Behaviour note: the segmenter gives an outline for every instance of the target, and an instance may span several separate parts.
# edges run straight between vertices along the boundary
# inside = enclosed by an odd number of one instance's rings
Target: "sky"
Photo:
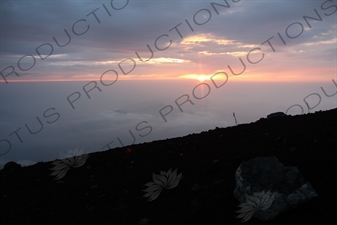
[[[159,1],[126,0],[100,1],[47,1],[0,0],[0,166],[9,161],[15,161],[25,165],[57,159],[60,154],[78,148],[86,152],[102,151],[135,143],[140,143],[197,133],[218,127],[236,126],[233,112],[239,124],[253,122],[273,112],[279,111],[292,115],[337,108],[337,65],[337,0],[292,1],[288,0],[249,1],[245,0],[211,1]]]

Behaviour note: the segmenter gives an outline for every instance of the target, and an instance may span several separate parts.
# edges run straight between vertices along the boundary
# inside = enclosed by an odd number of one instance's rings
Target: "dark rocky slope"
[[[183,137],[129,146],[129,148],[122,148],[89,154],[86,163],[78,168],[71,168],[63,179],[56,180],[51,175],[51,162],[40,163],[26,167],[0,171],[1,185],[1,209],[0,224],[139,224],[142,218],[150,219],[148,224],[159,225],[236,224],[241,220],[236,218],[239,202],[232,196],[235,185],[235,171],[242,161],[251,159],[258,156],[275,156],[286,166],[296,166],[305,178],[314,188],[319,196],[291,210],[285,212],[270,221],[261,221],[253,217],[247,224],[334,224],[337,209],[336,204],[336,194],[337,186],[336,171],[337,109],[305,115],[269,119],[261,119],[253,123],[224,128],[218,128],[197,134],[193,134]],[[158,174],[173,168],[184,175],[178,186],[172,189],[164,189],[156,200],[148,202],[144,195],[145,184],[152,181],[152,173]]]

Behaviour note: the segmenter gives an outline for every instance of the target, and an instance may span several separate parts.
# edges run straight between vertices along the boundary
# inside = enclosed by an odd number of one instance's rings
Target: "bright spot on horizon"
[[[213,80],[225,80],[228,78],[222,72],[218,72],[210,75],[200,74],[187,74],[179,76],[178,78],[186,79],[190,79],[197,80],[201,82],[212,79]]]
[[[197,79],[201,82],[202,82],[207,79],[210,79],[210,77],[205,75],[199,75]]]

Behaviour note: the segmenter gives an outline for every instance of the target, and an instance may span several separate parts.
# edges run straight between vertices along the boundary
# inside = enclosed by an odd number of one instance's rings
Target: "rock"
[[[256,196],[263,191],[267,192],[268,190],[275,197],[270,207],[263,210],[257,210],[254,214],[255,217],[261,220],[271,220],[281,213],[309,200],[314,197],[318,196],[316,192],[310,184],[304,180],[297,167],[286,167],[274,156],[272,157],[257,157],[246,162],[244,160],[237,169],[235,174],[236,182],[236,187],[233,193],[236,199],[238,199],[240,203],[246,202],[246,195],[251,196],[255,195]]]
[[[92,185],[92,187],[91,185],[89,189],[96,189],[100,186],[96,185]]]
[[[194,184],[192,187],[192,191],[197,191],[201,189],[201,186],[197,184]]]
[[[147,225],[149,221],[148,219],[144,218],[145,219],[141,219],[139,223],[139,225]]]
[[[119,212],[120,211],[126,212],[129,211],[130,208],[128,204],[126,203],[122,203],[118,208]]]
[[[272,113],[267,116],[267,119],[278,118],[286,116],[286,114],[282,112],[274,112],[276,113]]]
[[[291,147],[287,150],[290,152],[295,152],[297,149],[295,147]]]
[[[212,164],[216,164],[219,163],[219,160],[216,159],[212,161]]]
[[[202,204],[199,199],[197,199],[197,198],[193,200],[190,204],[190,211],[189,209],[190,215],[193,215],[199,212],[200,212],[200,211],[202,208]]]
[[[4,170],[10,171],[12,170],[16,170],[21,168],[21,165],[13,161],[9,161],[11,162],[7,162],[4,166]]]
[[[205,173],[208,174],[213,173],[218,171],[220,166],[219,160],[216,159],[214,160],[210,163],[205,163],[202,168]]]

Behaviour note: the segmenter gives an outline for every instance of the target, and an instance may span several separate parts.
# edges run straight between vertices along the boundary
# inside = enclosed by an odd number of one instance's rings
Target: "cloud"
[[[333,47],[336,26],[333,20],[334,15],[328,16],[323,14],[333,14],[333,6],[325,10],[321,8],[322,2],[314,1],[272,1],[268,2],[262,1],[253,2],[241,1],[236,3],[228,1],[230,8],[223,7],[227,1],[212,2],[221,5],[213,5],[208,1],[131,1],[118,1],[114,3],[120,7],[126,4],[125,8],[118,10],[113,9],[109,1],[105,2],[86,1],[85,4],[78,1],[50,1],[46,2],[22,1],[2,1],[1,30],[1,55],[2,62],[1,69],[12,65],[16,66],[21,57],[27,54],[34,54],[37,60],[32,69],[27,71],[20,71],[21,78],[32,79],[48,79],[48,77],[62,78],[97,77],[107,69],[118,69],[118,64],[122,59],[131,58],[138,60],[136,52],[144,58],[150,58],[150,53],[146,45],[150,45],[154,53],[153,59],[146,63],[137,62],[137,67],[129,76],[151,74],[155,74],[168,68],[164,62],[169,62],[177,65],[182,62],[180,75],[174,72],[165,74],[165,76],[178,76],[191,71],[196,64],[202,65],[207,73],[215,72],[222,62],[243,56],[254,46],[258,45],[275,35],[273,43],[278,52],[291,52],[292,48],[305,47],[309,45],[318,46],[314,50],[323,56],[326,50],[320,46]],[[295,22],[301,22],[306,29],[299,38],[287,40],[287,46],[276,40],[278,31],[284,37],[287,26]],[[46,43],[53,45],[54,49],[52,55],[44,60],[40,60],[35,51],[37,47]],[[322,16],[323,21],[309,20],[313,28],[309,28],[302,16],[317,17],[315,10]],[[65,43],[67,39],[64,28],[70,33],[71,39],[70,43],[64,47],[58,47],[52,37]],[[154,46],[155,39],[164,34],[158,42],[159,46],[167,46],[172,41],[170,47],[163,51],[158,51]],[[32,63],[32,59],[27,57],[21,60],[22,67],[29,68]],[[75,22],[80,20],[76,25],[76,32],[84,32],[90,26],[88,32],[82,35],[74,35],[72,26]],[[50,51],[49,46],[45,45],[39,49],[46,56]],[[196,25],[202,21],[209,21],[203,25]],[[189,21],[193,31],[189,27],[185,20]],[[326,8],[334,3],[326,3]],[[11,75],[11,79],[20,79]],[[182,39],[174,26],[184,38]]]

